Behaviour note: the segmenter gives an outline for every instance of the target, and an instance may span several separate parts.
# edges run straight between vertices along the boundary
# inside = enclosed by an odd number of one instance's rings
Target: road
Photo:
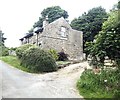
[[[2,72],[1,78],[0,76],[0,81],[1,81],[2,81],[2,94],[1,94],[3,98],[82,98],[82,96],[80,96],[76,88],[76,83],[79,78],[79,77],[84,70],[84,68],[82,68],[88,64],[85,62],[77,64],[71,65],[62,69],[58,70],[60,71],[50,73],[42,74],[33,74],[24,72],[13,67],[1,61],[0,62],[0,73]],[[1,86],[1,82],[0,83],[0,87]]]

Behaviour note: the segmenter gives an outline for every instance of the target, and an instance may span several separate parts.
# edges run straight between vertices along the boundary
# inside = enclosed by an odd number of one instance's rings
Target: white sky
[[[19,39],[25,35],[28,31],[33,26],[34,22],[38,21],[38,19],[40,16],[41,11],[45,8],[52,6],[59,6],[63,9],[67,11],[69,15],[69,18],[67,19],[71,20],[78,17],[83,13],[88,11],[90,9],[94,7],[102,6],[104,8],[108,11],[112,8],[112,6],[118,2],[118,0],[0,0],[0,29],[5,33],[4,37],[8,38],[7,39],[5,43],[6,46],[9,47],[15,47],[20,45],[20,43]]]

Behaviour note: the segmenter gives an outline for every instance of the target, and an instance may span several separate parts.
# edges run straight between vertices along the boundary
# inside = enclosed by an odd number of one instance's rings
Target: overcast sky
[[[40,16],[41,11],[45,8],[52,6],[59,6],[63,9],[67,11],[69,15],[69,18],[67,19],[71,20],[78,17],[79,16],[83,13],[88,11],[90,9],[94,7],[103,6],[101,7],[105,8],[107,12],[108,11],[112,8],[112,6],[118,2],[118,0],[0,0],[0,29],[5,33],[4,37],[8,38],[7,39],[5,43],[6,46],[9,47],[15,47],[20,45],[20,43],[19,39],[25,35],[28,31],[33,26],[34,22],[38,21],[38,19]]]

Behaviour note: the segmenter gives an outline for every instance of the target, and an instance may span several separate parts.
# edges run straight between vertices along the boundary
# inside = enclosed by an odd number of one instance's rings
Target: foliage
[[[57,70],[57,66],[56,63],[51,54],[45,51],[40,49],[41,48],[29,48],[31,49],[27,49],[23,54],[21,60],[21,65],[26,67],[28,69],[34,72],[49,72],[56,71]]]
[[[56,61],[57,65],[68,65],[72,63],[69,61],[57,61],[57,63]]]
[[[1,57],[0,60],[1,60],[9,64],[14,67],[27,72],[31,72],[31,71],[24,67],[20,65],[20,63],[19,59],[15,56],[3,56],[5,57]]]
[[[26,44],[24,45],[23,45],[17,48],[16,50],[16,54],[19,59],[21,59],[24,52],[29,48],[35,46],[31,44]]]
[[[45,9],[41,12],[41,18],[40,16],[38,21],[34,23],[33,28],[30,29],[29,32],[33,32],[33,29],[37,27],[42,27],[43,26],[43,22],[45,19],[47,15],[48,19],[47,19],[49,23],[50,23],[57,19],[61,17],[66,18],[68,18],[68,14],[67,11],[63,10],[61,7],[57,6],[51,6],[53,7],[49,7]]]
[[[46,17],[47,16],[48,16],[48,20],[50,23],[57,19],[61,17],[66,18],[68,18],[68,14],[67,11],[66,11],[62,9],[60,8],[62,7],[56,6],[51,6],[53,7],[49,7],[45,9],[41,12],[42,18],[45,19]]]
[[[100,31],[98,35],[97,35],[95,40],[94,45],[88,47],[90,50],[90,56],[91,54],[93,58],[96,58],[97,58],[98,56],[99,60],[96,59],[98,63],[101,62],[99,63],[104,63],[105,56],[106,56],[110,57],[108,58],[115,61],[116,65],[116,67],[120,68],[120,19],[119,15],[120,17],[119,13],[120,15],[120,10],[118,9],[119,10],[111,11],[110,13],[107,21],[104,22],[102,27],[102,31]],[[95,59],[91,59],[93,60]]]
[[[29,30],[27,31],[30,33],[31,33],[35,30],[32,28]]]
[[[120,71],[118,68],[120,68],[120,31],[120,9],[118,8],[119,9],[115,9],[110,12],[107,21],[104,22],[102,26],[102,30],[96,35],[94,40],[95,41],[86,43],[87,48],[86,48],[88,53],[90,54],[92,60],[92,64],[97,65],[97,66],[103,64],[106,56],[110,58],[108,59],[114,60],[115,64],[115,67],[118,67],[113,70],[102,70],[100,74],[95,74],[91,71],[88,70],[83,73],[80,79],[77,84],[77,88],[78,87],[81,94],[85,96],[83,97],[89,98],[93,98],[91,97],[98,98],[119,98],[120,96],[120,77]],[[106,82],[103,80],[107,80]]]
[[[102,23],[106,20],[107,16],[107,14],[105,10],[106,9],[104,9],[101,7],[97,7],[95,8],[94,8],[88,11],[88,13],[81,14],[83,15],[81,16],[80,16],[72,21],[71,24],[72,28],[80,31],[83,31],[83,37],[84,49],[85,47],[86,49],[85,44],[86,42],[90,42],[94,40],[95,35],[97,35],[101,29],[102,27]],[[85,51],[85,48],[84,51],[87,55],[87,51]]]
[[[56,50],[52,49],[51,48],[48,52],[52,55],[55,60],[58,60],[58,54]]]
[[[8,48],[6,47],[2,44],[0,46],[0,56],[8,56],[9,55]]]
[[[3,44],[5,43],[3,42],[7,39],[3,37],[4,33],[3,34],[2,30],[0,30],[0,45]]]
[[[62,68],[63,68],[70,65],[71,64],[73,63],[71,62],[67,60],[68,61],[56,61],[57,64],[59,69]]]
[[[119,89],[120,84],[119,83],[120,79],[119,75],[120,77],[120,71],[118,70],[102,70],[100,74],[93,74],[95,73],[91,70],[87,70],[83,72],[78,82],[77,81],[77,86],[80,93],[81,94],[86,98],[109,98],[120,97],[119,92],[120,94],[120,87]]]
[[[2,56],[8,56],[9,55],[8,48],[6,47],[2,47]]]
[[[61,52],[58,53],[58,60],[60,61],[64,61],[68,60],[68,55],[61,51]]]
[[[118,1],[117,8],[120,9],[120,1]]]
[[[3,30],[0,30],[0,56],[8,56],[9,54],[8,49],[9,48],[5,47],[4,42],[6,39],[6,37],[5,39],[3,35],[5,34],[1,31]]]
[[[10,48],[11,52],[13,50],[14,51],[18,48],[16,47],[12,47]]]
[[[33,28],[38,27],[42,27],[43,25],[43,18],[41,17],[40,16],[38,21],[34,23]]]

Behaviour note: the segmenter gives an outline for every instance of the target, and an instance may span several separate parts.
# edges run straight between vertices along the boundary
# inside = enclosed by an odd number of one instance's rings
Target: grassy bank
[[[15,56],[2,56],[4,57],[0,57],[0,61],[1,60],[14,67],[27,72],[33,73],[35,73],[25,67],[21,66],[20,63],[19,59]],[[56,62],[58,66],[59,69],[59,67],[61,68],[63,68],[59,66],[63,66],[64,67],[69,65],[71,63],[68,61],[58,61]]]
[[[89,98],[87,99],[94,98],[103,98],[101,99],[108,98],[120,98],[120,86],[119,88],[120,82],[119,84],[120,80],[120,71],[118,70],[105,70],[100,72],[102,73],[98,74],[94,74],[92,70],[87,70],[83,72],[78,82],[77,83],[77,87],[79,91],[79,93],[85,98]]]
[[[2,56],[4,57],[0,57],[0,61],[1,60],[14,67],[27,72],[31,72],[31,71],[24,67],[20,65],[20,61],[18,60],[16,56]]]

